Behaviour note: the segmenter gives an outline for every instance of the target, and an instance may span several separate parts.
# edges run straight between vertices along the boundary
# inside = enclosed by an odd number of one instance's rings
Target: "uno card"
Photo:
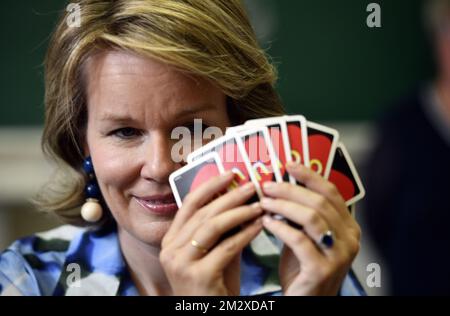
[[[285,116],[286,132],[286,138],[288,139],[289,145],[286,152],[286,157],[287,161],[293,161],[304,165],[308,167],[310,166],[310,158],[308,136],[307,122],[303,115],[294,115],[292,116]],[[291,183],[295,184],[296,183],[295,179],[292,177],[290,177]]]
[[[339,143],[336,150],[329,177],[329,181],[335,184],[338,190],[346,202],[346,206],[350,206],[363,198],[366,193],[359,176],[347,150],[343,144]]]
[[[224,170],[219,158],[218,154],[213,152],[206,155],[196,161],[181,168],[172,173],[169,177],[169,182],[178,207],[181,207],[183,201],[187,194],[193,191],[202,183],[214,176],[222,174]]]
[[[257,188],[257,192],[260,198],[264,197],[261,188],[263,183],[267,181],[279,182],[283,181],[277,162],[278,162],[267,127],[265,126],[260,126],[256,127],[250,126],[245,128],[238,127],[231,130],[231,134],[235,134],[239,144],[246,155],[250,164],[250,174],[253,174],[256,179],[257,183],[255,186]],[[273,217],[280,220],[284,217],[280,215],[274,215]]]
[[[249,127],[236,133],[235,135],[240,141],[251,165],[252,170],[260,186],[267,181],[282,182],[282,179],[273,147],[268,131],[267,127],[263,126],[257,127]]]
[[[290,148],[289,141],[287,137],[287,133],[285,121],[284,117],[273,117],[271,118],[267,118],[250,120],[245,123],[245,126],[250,127],[254,127],[263,126],[267,127],[274,151],[276,162],[278,166],[279,171],[283,181],[287,182],[291,181],[290,176],[287,172],[285,168],[286,162],[287,162],[286,153],[290,152]]]
[[[247,126],[243,125],[238,125],[236,126],[228,127],[226,130],[226,135],[230,135],[230,134],[239,132],[244,130],[247,129]]]
[[[338,132],[334,129],[315,123],[307,121],[308,142],[309,154],[309,160],[310,168],[320,174],[326,179],[328,179],[336,149],[339,137]]]
[[[187,159],[188,163],[192,163],[201,157],[211,152],[216,152],[225,172],[230,170],[236,175],[229,190],[239,187],[251,181],[255,184],[257,194],[247,202],[250,203],[257,201],[259,196],[261,196],[261,192],[255,175],[251,171],[251,166],[247,156],[243,148],[242,143],[241,145],[233,132],[209,143],[188,155]]]
[[[357,205],[353,204],[349,206],[349,211],[352,217],[355,219],[355,216],[356,206]]]

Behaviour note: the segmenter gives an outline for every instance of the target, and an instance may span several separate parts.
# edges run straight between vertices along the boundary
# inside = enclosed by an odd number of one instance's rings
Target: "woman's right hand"
[[[225,190],[230,184],[235,174],[230,172],[223,175],[215,177],[207,181],[185,198],[161,244],[160,261],[171,286],[174,295],[219,295],[224,296],[240,294],[240,255],[242,250],[259,234],[263,227],[261,217],[263,213],[259,202],[249,205],[243,205],[255,192],[254,186],[251,182],[237,189],[231,191],[213,200],[215,195]],[[223,234],[246,223],[240,231],[222,240]]]

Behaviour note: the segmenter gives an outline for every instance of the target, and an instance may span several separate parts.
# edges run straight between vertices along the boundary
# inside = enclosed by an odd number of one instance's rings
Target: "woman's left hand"
[[[359,250],[361,230],[359,226],[349,212],[345,202],[333,184],[323,178],[318,174],[306,167],[296,164],[288,163],[286,167],[289,173],[306,187],[286,183],[266,183],[263,187],[265,195],[269,197],[262,200],[262,208],[271,213],[281,215],[295,224],[300,225],[302,229],[296,228],[283,221],[272,219],[268,214],[263,217],[264,226],[285,244],[280,261],[280,281],[284,295],[337,295],[341,285],[353,261]],[[327,231],[331,231],[333,235],[333,244],[328,247],[321,242],[322,237]]]

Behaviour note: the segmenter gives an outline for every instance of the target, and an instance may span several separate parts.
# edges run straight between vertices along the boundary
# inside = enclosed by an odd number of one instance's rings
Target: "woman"
[[[283,115],[283,108],[273,87],[276,77],[274,69],[257,43],[242,4],[239,0],[107,1],[84,0],[79,2],[81,13],[80,27],[70,27],[66,22],[67,16],[62,17],[52,38],[46,59],[46,117],[43,141],[44,151],[60,165],[59,173],[39,197],[38,201],[43,209],[55,213],[68,223],[82,226],[99,219],[88,229],[62,228],[17,241],[2,254],[0,262],[0,291],[5,294],[42,295],[73,295],[80,294],[111,295],[242,295],[254,294],[299,295],[333,295],[359,291],[354,278],[345,278],[358,251],[360,230],[334,186],[309,170],[297,165],[288,165],[288,171],[306,185],[274,184],[263,188],[267,199],[252,205],[243,205],[256,189],[251,185],[228,193],[216,199],[211,199],[233,180],[230,174],[210,179],[190,195],[179,210],[175,207],[167,176],[182,166],[171,158],[171,131],[178,126],[192,126],[193,119],[201,119],[204,125],[225,128],[253,118]],[[273,252],[258,253],[258,246],[248,247],[264,227],[285,244],[282,253]],[[304,228],[272,219],[267,213],[280,214]],[[320,241],[326,231],[335,233],[326,248]],[[225,238],[224,233],[236,227],[243,227],[238,232]],[[273,256],[280,258],[279,265],[272,262]],[[80,208],[86,197],[91,198]]]

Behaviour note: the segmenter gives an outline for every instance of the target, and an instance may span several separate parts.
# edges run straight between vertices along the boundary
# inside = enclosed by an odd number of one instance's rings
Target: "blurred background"
[[[309,119],[327,124],[338,129],[362,177],[363,183],[367,182],[370,158],[373,154],[377,132],[376,121],[393,108],[396,100],[433,78],[434,72],[432,47],[428,42],[422,16],[423,1],[376,1],[381,7],[381,27],[368,28],[366,20],[370,13],[365,9],[373,1],[353,0],[340,1],[311,0],[301,1],[279,0],[247,0],[246,4],[261,43],[268,51],[279,70],[278,89],[289,112],[302,114]],[[6,247],[16,238],[59,225],[55,219],[36,212],[29,201],[43,183],[51,176],[52,167],[41,154],[40,139],[43,121],[43,60],[49,37],[59,12],[67,6],[60,1],[42,0],[38,1],[23,0],[4,3],[0,15],[2,46],[0,56],[0,250]],[[362,204],[357,206],[356,217],[363,227],[362,249],[353,267],[370,295],[391,294],[389,267],[374,243],[367,225],[366,207]],[[367,268],[372,262],[381,266],[381,287],[372,287],[365,281],[369,275]]]

